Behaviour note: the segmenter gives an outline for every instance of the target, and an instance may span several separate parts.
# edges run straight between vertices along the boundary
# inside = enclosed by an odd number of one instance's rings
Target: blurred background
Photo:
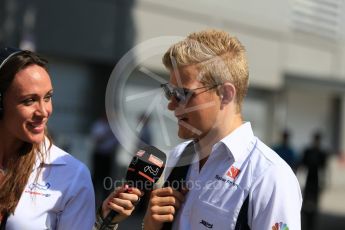
[[[150,39],[165,36],[185,36],[191,32],[207,28],[220,28],[239,38],[246,48],[250,67],[250,88],[243,107],[244,119],[250,121],[257,136],[276,150],[289,163],[296,173],[304,191],[303,218],[304,229],[343,229],[345,225],[345,74],[345,4],[343,0],[265,0],[261,1],[207,0],[177,0],[173,1],[151,0],[65,0],[54,1],[33,0],[0,0],[0,46],[13,46],[36,51],[50,61],[50,73],[54,87],[54,113],[49,124],[49,129],[56,143],[89,166],[94,178],[107,176],[123,178],[130,156],[109,129],[105,118],[105,93],[109,78],[114,67],[127,52],[137,45]],[[143,142],[159,146],[166,141],[159,131],[159,115],[147,113],[147,104],[141,102],[125,108],[128,123],[141,124],[137,134]],[[147,71],[134,70],[125,85],[129,91],[144,91],[152,88],[154,83],[147,80],[148,71],[168,80],[168,75],[158,57],[152,61],[137,63]],[[168,147],[181,142],[175,136],[176,128],[173,124],[166,124],[171,133]],[[120,228],[125,229],[137,226],[140,222],[140,213],[135,220],[126,221]],[[99,200],[109,191],[96,191]],[[101,188],[104,181],[99,180],[96,184]],[[134,142],[133,149],[139,144]]]

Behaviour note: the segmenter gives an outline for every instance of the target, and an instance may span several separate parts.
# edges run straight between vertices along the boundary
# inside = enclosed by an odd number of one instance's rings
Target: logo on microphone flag
[[[151,154],[150,155],[148,160],[152,163],[161,168],[163,166],[164,162],[155,156]]]
[[[228,171],[227,171],[226,175],[231,178],[233,179],[237,179],[236,178],[240,172],[240,169],[237,168],[233,166],[232,165]]]

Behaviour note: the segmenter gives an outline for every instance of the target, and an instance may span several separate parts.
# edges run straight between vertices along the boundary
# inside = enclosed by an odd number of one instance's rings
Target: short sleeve
[[[68,200],[63,210],[58,217],[57,230],[71,229],[89,229],[91,230],[95,222],[95,203],[94,192],[90,174],[88,169],[81,163],[78,168],[75,176],[66,195]]]
[[[255,230],[282,229],[285,225],[288,229],[301,230],[301,218],[300,214],[302,202],[302,198],[298,180],[290,168],[284,164],[278,165],[271,165],[261,177],[256,180],[250,195],[251,199],[250,203],[252,211],[251,222],[251,229]],[[274,228],[275,225],[278,228]]]

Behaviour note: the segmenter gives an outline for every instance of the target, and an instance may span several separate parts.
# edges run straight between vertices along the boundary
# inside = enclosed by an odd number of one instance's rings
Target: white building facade
[[[136,44],[155,37],[164,36],[185,36],[191,32],[207,28],[218,28],[223,29],[236,36],[246,46],[250,68],[250,90],[244,106],[244,118],[251,121],[258,136],[270,144],[276,143],[279,139],[280,132],[287,127],[292,133],[292,143],[298,151],[302,150],[310,141],[312,133],[319,129],[323,134],[325,145],[333,151],[345,150],[345,19],[345,10],[344,2],[340,0],[299,0],[231,1],[222,0],[216,1],[196,0],[182,1],[139,0],[135,5],[133,14],[137,30]],[[148,66],[157,72],[163,71],[159,61],[156,65],[151,62]]]

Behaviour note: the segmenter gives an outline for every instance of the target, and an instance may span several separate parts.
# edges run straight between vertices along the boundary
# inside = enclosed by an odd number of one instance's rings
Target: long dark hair
[[[0,185],[0,213],[13,214],[21,196],[30,176],[37,159],[38,157],[43,163],[45,159],[47,150],[51,147],[52,143],[51,138],[48,136],[46,128],[45,133],[49,140],[46,147],[45,141],[40,144],[36,144],[24,142],[19,151],[10,158],[6,164],[6,173],[2,182]],[[37,65],[47,70],[47,62],[36,54],[29,51],[19,51],[9,58],[6,62],[0,69],[0,91],[3,99],[6,95],[7,90],[13,81],[16,74],[27,67],[33,65]],[[41,169],[40,167],[36,176],[36,181],[41,170]]]

